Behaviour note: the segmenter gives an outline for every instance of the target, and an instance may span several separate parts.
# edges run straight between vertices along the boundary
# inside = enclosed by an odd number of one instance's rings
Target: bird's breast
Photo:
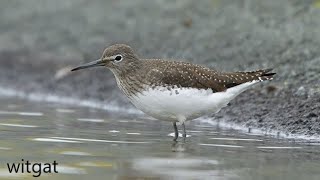
[[[195,118],[201,116],[209,111],[214,111],[212,101],[207,100],[213,93],[211,89],[207,89],[185,88],[181,88],[169,86],[167,87],[161,86],[156,87],[152,87],[146,88],[141,92],[132,95],[129,98],[134,105],[139,109],[148,114],[158,119],[172,121],[177,121],[178,117],[182,117],[186,120]]]

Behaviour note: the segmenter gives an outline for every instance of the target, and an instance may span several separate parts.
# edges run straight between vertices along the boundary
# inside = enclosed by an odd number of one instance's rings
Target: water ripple
[[[285,147],[273,146],[259,146],[256,148],[261,149],[300,149],[303,147],[288,147],[290,146]]]
[[[91,154],[89,153],[77,151],[63,151],[59,153],[63,155],[67,155],[82,156],[91,156]]]
[[[214,140],[218,140],[233,141],[258,141],[256,142],[260,141],[264,141],[260,139],[245,139],[241,138],[243,139],[239,138],[208,138]]]
[[[104,122],[104,120],[103,119],[99,119],[87,118],[80,118],[76,119],[79,121],[92,122]]]
[[[0,114],[7,115],[14,115],[29,116],[43,116],[43,113],[39,112],[25,112],[9,111],[0,111]]]
[[[62,140],[71,140],[80,141],[95,142],[101,142],[112,143],[127,144],[143,144],[152,143],[150,142],[146,142],[142,141],[144,142],[134,141],[119,141],[109,140],[93,139],[77,138],[61,137],[51,137],[51,138],[59,140],[59,139]]]
[[[1,126],[18,127],[32,128],[37,127],[39,126],[30,125],[18,124],[1,123],[0,123]]]
[[[39,141],[50,142],[57,142],[72,143],[82,143],[78,141],[66,140],[60,139],[46,138],[35,138],[31,140],[35,141]]]
[[[218,147],[222,147],[237,148],[243,148],[243,146],[233,145],[218,144],[200,144],[198,145],[205,146],[209,146]]]

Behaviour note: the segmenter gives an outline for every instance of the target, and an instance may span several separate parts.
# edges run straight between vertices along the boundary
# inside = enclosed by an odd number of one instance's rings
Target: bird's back
[[[255,80],[260,81],[272,79],[272,76],[276,73],[269,73],[272,69],[259,70],[255,71],[247,72],[220,72],[206,67],[185,62],[174,61],[164,60],[158,60],[149,59],[143,60],[144,67],[142,68],[144,72],[140,75],[151,85],[156,86],[161,86],[165,85],[167,86],[188,87],[200,89],[211,89],[215,92],[221,92],[227,90],[227,89],[244,83],[253,81]]]

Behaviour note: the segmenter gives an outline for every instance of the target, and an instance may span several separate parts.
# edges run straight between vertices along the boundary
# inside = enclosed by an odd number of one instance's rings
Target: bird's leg
[[[177,122],[173,122],[174,132],[175,130],[175,135],[173,141],[177,141],[177,139],[179,135],[178,129],[176,123]]]
[[[183,132],[183,139],[185,140],[187,135],[186,132],[185,125],[184,121],[182,124]]]

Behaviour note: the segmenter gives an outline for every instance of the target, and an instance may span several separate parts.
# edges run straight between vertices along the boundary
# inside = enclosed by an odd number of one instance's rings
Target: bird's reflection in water
[[[211,179],[214,177],[219,177],[219,174],[223,173],[226,177],[230,175],[234,176],[234,172],[216,169],[220,162],[214,159],[205,159],[201,157],[195,156],[190,157],[186,157],[184,153],[182,153],[183,155],[175,153],[172,157],[147,157],[134,159],[132,163],[132,168],[145,175],[146,176],[153,176],[158,177],[162,179]],[[179,145],[179,143],[176,144]]]
[[[186,139],[185,137],[180,141],[182,142],[177,141],[173,141],[172,143],[171,150],[172,148],[172,152],[184,152],[186,149]]]

